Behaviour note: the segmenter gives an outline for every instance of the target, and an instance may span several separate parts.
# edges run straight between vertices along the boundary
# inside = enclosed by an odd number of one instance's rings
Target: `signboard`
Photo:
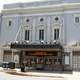
[[[65,64],[68,65],[69,65],[69,56],[65,56]]]
[[[18,55],[14,55],[14,59],[15,63],[19,63],[19,56]]]
[[[53,55],[53,53],[50,53],[37,51],[38,52],[33,53],[29,53],[29,55],[38,56],[44,56],[49,55]]]

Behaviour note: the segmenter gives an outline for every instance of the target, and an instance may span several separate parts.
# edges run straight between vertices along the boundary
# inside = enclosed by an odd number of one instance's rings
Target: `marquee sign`
[[[62,50],[62,46],[59,44],[21,44],[15,43],[11,43],[10,48],[13,49],[24,49],[29,50],[30,49],[34,50],[43,49],[41,50],[48,49],[46,50],[51,49],[57,49]]]

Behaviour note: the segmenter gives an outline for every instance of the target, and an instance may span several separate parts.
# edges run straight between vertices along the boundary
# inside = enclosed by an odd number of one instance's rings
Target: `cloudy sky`
[[[0,9],[2,9],[4,3],[5,4],[11,3],[22,2],[27,2],[40,1],[47,1],[45,0],[0,0]]]

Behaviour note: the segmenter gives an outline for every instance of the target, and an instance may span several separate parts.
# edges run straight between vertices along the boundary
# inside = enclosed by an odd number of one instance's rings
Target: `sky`
[[[47,1],[45,0],[0,0],[0,8],[1,10],[3,8],[3,4],[15,3],[20,2],[28,2],[41,1]]]

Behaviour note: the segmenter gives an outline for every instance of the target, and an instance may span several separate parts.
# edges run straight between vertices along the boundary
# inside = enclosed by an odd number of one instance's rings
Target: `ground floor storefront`
[[[63,60],[62,53],[60,52],[49,52],[43,51],[45,52],[40,51],[36,52],[37,51],[32,52],[34,51],[30,52],[26,51],[22,51],[20,61],[21,59],[20,64],[20,65],[24,65],[26,67],[30,68],[34,70],[63,70],[63,63],[62,60],[63,62],[62,58]]]
[[[44,70],[55,71],[70,70],[72,69],[70,65],[71,61],[70,63],[70,53],[65,53],[63,47],[61,45],[57,44],[45,44],[47,45],[43,44],[12,44],[10,49],[8,50],[3,50],[3,62],[8,61],[6,62],[11,62],[11,61],[15,62],[15,67],[21,67],[19,68],[24,67],[27,69],[25,70]]]

